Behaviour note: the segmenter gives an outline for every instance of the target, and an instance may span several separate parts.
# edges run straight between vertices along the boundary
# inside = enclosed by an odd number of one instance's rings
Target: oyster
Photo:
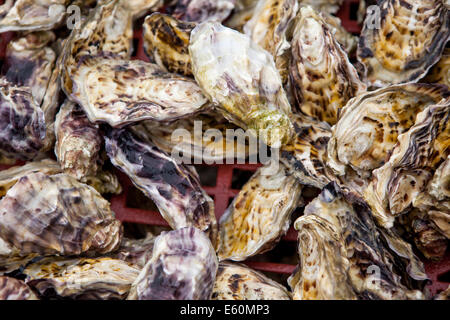
[[[43,145],[43,141],[45,137],[45,123],[44,114],[35,101],[27,87],[17,87],[9,83],[3,79],[0,79],[0,153],[7,158],[13,158],[23,160],[28,160],[34,157],[39,151]]]
[[[296,178],[290,175],[285,167],[278,164],[278,167],[267,166],[259,169],[245,185],[222,216],[220,222],[220,244],[218,255],[220,260],[229,260],[242,261],[253,255],[267,251],[273,248],[287,231],[290,225],[290,219],[291,215],[298,205],[301,199],[301,187]]]
[[[264,49],[271,53],[274,58],[275,63],[284,84],[287,81],[288,75],[290,47],[288,40],[288,32],[297,13],[298,7],[298,0],[260,0],[257,5],[254,11],[253,16],[246,24],[243,29],[253,42],[258,44]]]
[[[88,300],[98,299],[102,300],[115,299],[125,299],[133,282],[139,274],[140,270],[138,267],[124,261],[107,257],[93,258],[76,258],[70,259],[58,257],[49,257],[29,265],[22,271],[26,276],[26,281],[28,285],[36,290],[43,297],[49,297],[79,299]]]
[[[118,195],[122,193],[122,187],[120,183],[116,174],[115,173],[100,169],[96,173],[96,175],[92,176],[87,176],[83,178],[83,182],[91,186],[101,194],[114,194]]]
[[[424,82],[431,83],[437,83],[447,85],[445,86],[450,87],[450,48],[446,48],[443,53],[439,62],[434,65],[430,70],[426,77],[424,78]]]
[[[191,22],[195,22],[199,23],[207,21],[214,21],[221,22],[226,19],[234,8],[235,2],[237,0],[177,0],[174,8],[172,14],[176,18],[184,21]]]
[[[351,55],[356,52],[358,41],[358,37],[348,32],[342,25],[341,20],[337,17],[332,15],[325,12],[321,12],[320,15],[325,20],[328,25],[329,29],[334,36],[337,41],[344,49],[349,55]]]
[[[256,7],[260,0],[236,0],[235,8],[229,18],[225,22],[224,20],[224,25],[228,27],[236,30],[242,32],[245,24],[253,17]]]
[[[144,15],[151,10],[153,10],[157,9],[162,5],[164,1],[162,0],[119,0],[121,4],[126,10],[131,11],[132,15],[135,19],[140,17]]]
[[[272,56],[251,41],[249,37],[219,24],[207,22],[199,25],[192,31],[189,48],[195,78],[212,102],[219,105],[221,111],[228,120],[258,135],[269,146],[279,147],[291,140],[293,129],[289,117],[291,109],[279,75],[276,69]]]
[[[382,0],[377,3],[380,10],[369,11],[366,16],[358,47],[358,60],[362,63],[367,83],[373,86],[381,86],[406,82],[416,82],[423,77],[434,64],[438,62],[450,35],[450,13],[442,0],[424,0],[419,2],[404,0]]]
[[[144,49],[147,55],[153,61],[161,67],[171,72],[191,76],[192,72],[191,60],[188,49],[191,31],[195,28],[195,24],[178,20],[168,15],[158,13],[154,13],[145,19],[143,27],[144,32],[143,36],[144,42]]]
[[[111,161],[114,165],[127,174],[135,185],[139,189],[156,204],[164,218],[173,229],[183,228],[189,226],[194,226],[209,235],[213,243],[217,243],[217,224],[214,212],[214,203],[201,187],[198,175],[190,168],[181,164],[177,164],[176,161],[150,143],[145,143],[129,131],[125,129],[117,130],[108,130],[105,136],[106,144],[106,150]]]
[[[405,133],[398,136],[398,143],[393,150],[388,162],[378,169],[373,171],[373,178],[365,193],[365,197],[372,208],[379,224],[388,228],[392,227],[396,216],[406,213],[410,210],[415,198],[426,189],[428,182],[432,179],[434,172],[447,158],[450,152],[449,144],[450,140],[450,99],[446,99],[435,105],[430,106],[417,115],[416,123]]]
[[[2,10],[0,10],[0,34],[1,33],[9,31],[27,31],[50,30],[62,24],[66,16],[66,6],[71,2],[68,0],[41,0],[37,1],[29,0],[16,0],[13,6],[11,1],[7,0],[3,6],[5,6],[5,15],[1,14]]]
[[[22,177],[17,182],[0,202],[0,236],[10,245],[18,249],[21,255],[32,253],[47,254],[73,255],[90,252],[105,253],[115,250],[118,246],[121,238],[121,223],[115,219],[109,207],[109,203],[105,200],[92,188],[80,183],[73,178],[65,174],[47,175],[41,172],[35,172]]]
[[[156,65],[138,60],[131,61],[112,58],[108,56],[99,56],[95,58],[84,58],[73,75],[73,86],[72,99],[82,106],[91,122],[104,121],[114,127],[119,127],[131,123],[144,120],[166,121],[173,121],[203,111],[211,106],[201,90],[193,80],[182,76],[165,72]]]
[[[56,142],[55,149],[55,153],[60,164],[64,172],[80,181],[90,175],[95,176],[98,169],[99,153],[103,142],[98,127],[90,123],[82,109],[74,103],[67,100],[62,106],[56,117],[55,126]]]
[[[212,300],[290,300],[290,296],[287,290],[283,286],[267,277],[261,273],[251,269],[245,265],[226,262],[220,262],[212,295]]]
[[[308,5],[312,7],[316,10],[320,12],[324,12],[330,14],[336,14],[339,10],[340,6],[343,4],[344,0],[299,0],[299,3],[303,6],[308,6]]]
[[[125,261],[134,265],[142,269],[145,265],[151,258],[156,237],[152,234],[148,233],[146,237],[141,239],[133,239],[123,238],[123,239],[118,250],[110,255],[113,256],[111,257]]]
[[[329,123],[333,125],[337,122],[338,112],[350,99],[366,90],[366,86],[360,81],[356,70],[350,62],[346,53],[337,41],[332,31],[325,20],[310,7],[302,7],[297,18],[292,43],[292,57],[290,71],[291,86],[297,102],[297,107],[299,111],[307,115]]]
[[[39,300],[36,296],[28,286],[23,281],[8,277],[0,276],[0,300]]]
[[[416,122],[416,115],[430,105],[435,104],[448,95],[448,91],[443,87],[424,84],[405,84],[396,85],[363,94],[350,101],[341,111],[339,122],[332,129],[332,136],[328,145],[328,165],[338,175],[344,175],[348,167],[352,167],[361,177],[369,177],[372,171],[383,165],[390,152],[394,147],[400,134],[406,132]]]
[[[148,262],[134,283],[128,299],[131,300],[208,300],[211,296],[218,267],[218,262],[213,248],[208,238],[199,230],[193,227],[189,227],[173,231],[162,233],[155,241],[152,258]]]
[[[435,300],[450,300],[450,284],[447,289],[439,293],[439,294],[434,297]]]

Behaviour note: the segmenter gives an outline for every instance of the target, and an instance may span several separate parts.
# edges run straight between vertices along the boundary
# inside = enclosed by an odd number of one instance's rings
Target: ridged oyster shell
[[[364,66],[367,83],[373,86],[382,86],[413,81],[416,82],[426,74],[430,67],[438,62],[450,35],[450,13],[442,0],[423,0],[419,2],[408,0],[382,0],[377,3],[379,10],[374,10],[366,16],[358,47],[358,59]]]
[[[151,258],[156,237],[152,234],[148,233],[146,237],[141,239],[135,239],[123,238],[123,239],[118,250],[110,255],[111,257],[122,260],[140,268],[143,268],[145,265]]]
[[[430,70],[426,77],[424,78],[424,82],[431,83],[436,83],[443,84],[450,88],[450,48],[446,48],[443,53],[439,62],[434,65]]]
[[[301,187],[296,178],[290,175],[287,169],[282,164],[277,164],[278,167],[268,165],[259,169],[243,187],[220,219],[220,244],[218,255],[220,260],[229,260],[242,261],[249,257],[272,249],[289,228],[291,215],[301,200]]]
[[[345,0],[300,0],[299,3],[304,6],[308,5],[312,7],[316,10],[320,12],[324,12],[330,14],[336,14],[344,1]]]
[[[235,2],[237,0],[177,0],[174,8],[173,9],[172,15],[176,18],[184,21],[200,23],[206,21],[214,21],[221,22],[227,18],[230,14],[234,8]]]
[[[8,277],[0,276],[0,301],[7,300],[39,300],[36,296],[28,286],[23,281],[13,278]]]
[[[348,32],[342,25],[341,19],[337,17],[322,11],[320,14],[327,24],[329,29],[334,36],[338,42],[344,48],[346,52],[350,55],[356,52],[358,41],[358,37]]]
[[[283,286],[267,277],[263,274],[241,264],[226,262],[220,262],[212,295],[212,300],[290,300],[290,296],[287,290]]]
[[[289,117],[291,109],[279,75],[272,56],[251,41],[249,37],[217,23],[206,22],[199,25],[192,31],[189,48],[192,61],[193,73],[200,86],[211,101],[218,105],[221,111],[228,120],[246,129],[250,129],[268,145],[278,147],[288,142],[292,138],[293,130]]]
[[[211,296],[218,267],[217,257],[209,239],[199,230],[193,227],[189,227],[173,231],[162,233],[155,241],[153,255],[139,275],[135,282],[128,298],[130,300],[209,300]]]
[[[366,90],[365,84],[361,82],[356,70],[350,62],[346,53],[336,39],[332,31],[325,20],[310,7],[302,7],[297,18],[292,43],[292,56],[290,70],[291,87],[297,102],[297,107],[302,113],[333,125],[337,122],[338,112],[350,99]]]
[[[131,12],[134,19],[136,19],[144,15],[151,10],[155,10],[159,8],[163,3],[165,1],[161,0],[120,0],[120,3],[122,7]]]
[[[101,197],[94,189],[77,181],[73,178],[65,174],[47,175],[41,172],[35,172],[22,177],[17,182],[0,201],[0,237],[12,246],[18,249],[21,255],[32,253],[70,255],[74,255],[91,252],[106,253],[114,250],[118,247],[121,237],[121,223],[115,219],[108,202]]]
[[[255,11],[256,7],[260,0],[236,0],[235,8],[229,18],[225,22],[224,20],[224,25],[230,28],[234,29],[238,31],[243,32],[243,28],[246,23],[252,18]]]

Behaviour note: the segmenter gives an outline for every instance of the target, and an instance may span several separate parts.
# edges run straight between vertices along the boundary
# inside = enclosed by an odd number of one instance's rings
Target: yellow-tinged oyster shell
[[[446,48],[443,53],[439,62],[434,65],[430,70],[428,74],[424,79],[424,82],[433,83],[437,83],[447,85],[445,86],[450,87],[450,48]]]
[[[360,80],[356,70],[350,62],[346,53],[336,39],[332,31],[325,20],[309,6],[300,9],[295,28],[292,43],[292,56],[290,70],[291,87],[297,102],[297,109],[307,115],[334,125],[338,119],[338,112],[350,99],[366,90],[366,86]]]
[[[92,176],[87,176],[82,179],[82,183],[83,182],[91,186],[101,194],[115,194],[117,195],[122,193],[122,187],[120,183],[116,174],[115,173],[99,169],[96,173],[96,175]]]
[[[324,12],[329,14],[333,14],[337,13],[344,0],[298,0],[300,4],[300,5],[305,6],[309,5],[319,12]]]
[[[252,42],[249,37],[236,31],[216,23],[207,22],[199,25],[192,31],[190,40],[189,51],[192,59],[193,73],[200,86],[211,101],[218,105],[221,111],[228,120],[246,129],[251,129],[254,134],[259,136],[267,145],[278,147],[288,142],[292,138],[293,130],[289,117],[291,113],[291,108],[272,57],[269,53]]]
[[[325,12],[320,12],[321,17],[325,20],[328,25],[328,27],[338,42],[344,48],[346,52],[350,55],[356,52],[358,41],[358,37],[348,32],[342,25],[340,18],[332,15]]]
[[[226,262],[220,262],[212,295],[212,300],[291,300],[290,295],[286,289],[280,284],[272,280],[263,274],[241,264]]]
[[[366,16],[358,47],[358,60],[363,64],[367,83],[373,86],[382,86],[412,81],[416,82],[424,76],[427,72],[440,58],[450,35],[450,14],[442,0],[424,0],[420,1],[404,0],[382,0],[377,3],[379,10],[374,10]]]
[[[92,188],[79,182],[66,174],[48,175],[38,171],[21,177],[0,202],[0,237],[10,245],[18,249],[21,255],[33,253],[47,254],[73,255],[91,252],[106,253],[115,250],[119,244],[122,230],[120,221],[115,219],[108,202],[104,199]]]
[[[146,14],[148,11],[157,9],[162,5],[164,1],[162,0],[120,0],[120,2],[121,6],[132,13],[132,15],[135,19],[140,17]]]
[[[0,301],[7,300],[39,300],[36,296],[28,286],[23,281],[8,277],[0,276]]]
[[[277,164],[260,168],[244,186],[220,219],[220,244],[218,255],[220,260],[229,260],[242,261],[249,257],[272,249],[287,231],[290,225],[290,218],[292,213],[297,207],[301,198],[301,186],[295,177],[291,176],[283,165]]]

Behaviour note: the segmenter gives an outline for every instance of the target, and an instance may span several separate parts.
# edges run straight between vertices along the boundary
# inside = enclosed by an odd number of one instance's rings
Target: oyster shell
[[[65,18],[66,6],[71,2],[68,0],[41,0],[37,1],[29,0],[16,0],[13,6],[11,1],[7,0],[0,10],[0,33],[11,31],[27,31],[50,30],[62,24]],[[5,9],[6,15],[2,14]]]
[[[358,60],[363,64],[367,83],[373,86],[381,86],[406,82],[416,82],[424,76],[427,72],[440,58],[450,35],[450,14],[442,0],[424,0],[419,2],[400,0],[382,0],[377,3],[380,10],[369,12],[366,16],[358,47]]]
[[[424,82],[431,83],[437,83],[447,85],[445,86],[450,87],[450,48],[446,48],[443,53],[439,62],[434,65],[430,70],[426,77],[424,78]]]
[[[261,273],[251,269],[245,265],[227,262],[220,262],[212,295],[212,300],[290,300],[290,296],[287,290],[283,286],[267,277]]]
[[[168,71],[188,76],[192,75],[191,59],[188,50],[190,35],[196,24],[178,20],[168,15],[159,13],[154,13],[146,18],[143,27],[144,50],[151,60]]]
[[[370,205],[379,224],[388,228],[392,227],[396,217],[409,211],[415,198],[426,189],[428,182],[432,179],[434,172],[447,158],[450,152],[449,144],[450,140],[450,99],[445,99],[438,104],[430,106],[417,115],[416,123],[405,133],[398,136],[398,143],[393,150],[388,162],[378,169],[374,170],[372,180],[365,192],[365,197]]]
[[[104,121],[114,127],[118,127],[142,120],[171,121],[186,117],[211,107],[201,90],[193,80],[182,76],[165,72],[156,65],[138,60],[131,61],[111,58],[107,56],[98,56],[100,57],[83,59],[78,68],[74,73],[72,99],[82,106],[91,122]]]
[[[292,43],[292,56],[290,70],[291,87],[297,102],[297,107],[299,111],[307,115],[329,123],[333,125],[337,122],[338,112],[350,99],[366,90],[366,86],[360,80],[356,70],[350,62],[346,53],[336,39],[332,30],[321,16],[310,7],[302,7],[297,18]]]
[[[123,6],[126,10],[131,11],[132,15],[135,19],[141,17],[151,10],[155,10],[159,8],[163,4],[164,0],[120,0],[121,6]]]
[[[92,188],[80,183],[73,178],[65,174],[47,175],[41,172],[35,172],[22,177],[17,182],[0,202],[0,236],[10,245],[18,249],[23,256],[30,253],[49,254],[72,255],[91,252],[106,253],[114,250],[118,247],[121,237],[121,223],[115,219],[109,207],[109,203],[105,200]]]
[[[122,187],[120,183],[116,174],[112,172],[106,171],[101,169],[97,171],[95,176],[87,176],[83,178],[83,182],[91,186],[101,194],[114,194],[118,195],[122,193]]]
[[[3,79],[0,79],[0,153],[7,158],[13,158],[23,160],[28,160],[33,158],[39,151],[43,145],[43,141],[45,137],[45,123],[44,114],[35,101],[27,87],[17,87],[9,83]]]
[[[246,23],[253,17],[256,7],[260,0],[236,0],[235,8],[229,18],[225,22],[224,20],[224,25],[230,28],[234,29],[238,31],[243,32],[243,28]]]
[[[282,164],[277,167],[266,166],[258,170],[245,185],[222,216],[220,222],[220,244],[218,255],[220,260],[229,260],[242,261],[249,257],[272,249],[278,242],[282,235],[286,233],[290,225],[290,219],[291,215],[298,205],[301,199],[301,186],[295,177],[291,176]]]
[[[436,300],[450,300],[450,284],[447,289],[441,292],[432,299]]]
[[[300,4],[304,6],[310,6],[316,10],[320,12],[324,12],[330,14],[336,14],[339,10],[340,6],[343,4],[344,0],[299,0]]]
[[[191,22],[195,22],[199,23],[207,21],[214,21],[221,22],[225,20],[230,14],[234,8],[236,0],[178,0],[173,10],[172,15],[176,18],[184,21]]]
[[[162,233],[155,241],[152,258],[148,262],[134,283],[128,299],[131,300],[205,300],[210,298],[211,296],[218,267],[218,262],[213,248],[208,238],[199,230],[193,227],[189,227],[173,231]]]
[[[28,286],[23,281],[8,277],[0,276],[0,300],[39,300],[36,296]]]
[[[144,268],[145,264],[151,259],[154,245],[156,237],[152,234],[148,233],[146,237],[141,239],[133,239],[123,238],[123,239],[118,250],[111,255],[111,257],[122,260],[140,268]]]
[[[55,149],[55,153],[60,164],[64,172],[80,181],[90,175],[95,176],[98,169],[99,153],[103,142],[98,127],[90,123],[82,109],[71,101],[67,100],[62,106],[56,117],[55,126],[56,142]]]
[[[328,145],[328,165],[338,175],[344,175],[348,167],[352,167],[361,177],[369,177],[373,170],[383,165],[390,152],[394,147],[400,134],[406,132],[416,122],[416,115],[430,105],[435,104],[448,95],[448,91],[443,87],[424,84],[405,84],[396,85],[363,94],[350,101],[341,111],[339,122],[332,129],[332,136]]]
[[[328,25],[329,29],[334,36],[334,37],[349,55],[353,55],[356,51],[358,42],[358,37],[348,32],[342,25],[341,20],[337,17],[332,15],[325,12],[320,12],[321,17],[325,20]]]
[[[198,175],[192,169],[181,164],[177,164],[176,161],[150,143],[145,143],[128,130],[122,129],[120,130],[111,130],[105,134],[106,150],[112,163],[129,176],[135,186],[139,189],[156,204],[164,218],[173,229],[183,228],[189,226],[194,226],[208,234],[215,245],[217,241],[217,224],[214,212],[214,203],[201,187]]]
[[[289,117],[291,113],[290,105],[271,55],[252,42],[249,37],[219,24],[207,22],[199,25],[192,31],[189,48],[195,78],[211,101],[219,105],[221,111],[228,120],[258,135],[267,145],[278,147],[288,142],[292,138],[293,130]]]

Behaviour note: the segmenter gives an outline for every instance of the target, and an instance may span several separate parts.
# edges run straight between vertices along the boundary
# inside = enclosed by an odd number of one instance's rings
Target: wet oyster
[[[151,259],[154,245],[156,237],[152,234],[148,233],[146,237],[141,239],[133,239],[123,238],[123,239],[118,250],[110,255],[113,257],[125,261],[134,265],[138,267],[143,268],[147,262]]]
[[[194,226],[209,235],[214,245],[217,241],[217,224],[214,212],[214,203],[201,187],[198,175],[192,168],[179,164],[173,159],[150,143],[145,143],[132,133],[124,129],[119,130],[110,130],[105,135],[106,150],[111,161],[114,165],[127,174],[135,185],[158,206],[161,214],[173,229],[183,228],[189,226]]]
[[[77,181],[73,178],[65,174],[47,175],[41,172],[36,172],[23,177],[8,191],[6,196],[0,201],[0,236],[10,245],[18,249],[21,255],[32,253],[49,254],[72,255],[90,252],[106,253],[116,249],[121,239],[121,223],[115,219],[109,207],[109,203],[105,200],[92,188]]]
[[[98,127],[90,122],[81,108],[71,101],[67,100],[62,106],[56,117],[55,126],[56,142],[55,149],[55,153],[60,164],[64,172],[80,181],[90,175],[95,176],[98,170],[99,154],[103,142]]]
[[[208,300],[211,296],[218,267],[218,261],[211,243],[204,233],[194,227],[189,227],[173,231],[162,233],[155,241],[152,257],[141,272],[135,282],[128,298],[130,300]]]
[[[358,47],[358,59],[364,66],[367,83],[373,86],[381,86],[406,82],[415,82],[422,78],[427,72],[440,58],[450,35],[450,14],[442,0],[424,0],[420,2],[400,0],[382,0],[377,3],[379,9],[368,12],[366,16]]]
[[[145,19],[143,27],[144,33],[143,37],[144,41],[144,50],[151,60],[168,71],[188,76],[192,75],[191,59],[188,50],[190,35],[196,24],[178,20],[168,15],[158,13],[154,13]]]
[[[292,124],[289,119],[291,112],[290,106],[280,78],[271,55],[252,42],[249,37],[219,24],[210,22],[200,24],[192,31],[189,48],[193,66],[193,72],[197,81],[212,102],[219,105],[221,111],[228,120],[258,135],[264,142],[270,146],[280,147],[291,139],[293,132]]]
[[[434,172],[447,158],[450,152],[449,144],[450,140],[450,99],[446,99],[435,105],[430,106],[417,115],[416,123],[405,133],[398,136],[398,143],[393,150],[388,162],[378,169],[373,171],[373,178],[365,193],[365,197],[371,206],[379,224],[388,228],[392,227],[395,217],[408,212],[417,196],[426,189],[428,182],[432,179]]]
[[[428,74],[424,79],[424,82],[433,83],[437,83],[447,85],[445,86],[450,87],[450,48],[446,48],[443,53],[438,63],[433,66],[430,70]]]
[[[253,42],[258,44],[264,49],[271,53],[274,58],[275,63],[284,84],[287,81],[288,75],[290,47],[288,40],[288,32],[297,13],[298,7],[298,0],[260,0],[257,5],[254,11],[253,16],[246,24],[243,29],[245,33],[250,37]]]
[[[283,165],[277,164],[272,166],[268,165],[259,169],[245,185],[222,216],[220,222],[220,244],[218,255],[220,260],[229,260],[242,261],[249,257],[272,249],[278,242],[282,235],[286,233],[290,225],[290,219],[291,215],[301,200],[301,186],[295,177],[291,176]]]
[[[49,257],[29,265],[22,271],[26,276],[26,281],[28,285],[36,290],[41,296],[46,297],[67,298],[85,300],[91,300],[98,299],[102,300],[115,299],[125,299],[133,282],[139,274],[140,269],[132,264],[116,259],[105,257],[92,259],[86,258],[76,258],[70,259],[55,257]]]
[[[39,300],[36,296],[28,286],[23,281],[8,277],[0,276],[0,300]]]
[[[397,137],[408,130],[416,122],[416,115],[430,105],[437,103],[448,94],[447,88],[423,84],[404,84],[392,86],[363,94],[350,101],[341,111],[339,122],[332,129],[333,134],[328,145],[328,165],[339,175],[344,175],[348,167],[352,167],[361,177],[368,177],[373,170],[383,165],[390,152],[397,142]]]
[[[27,87],[17,87],[9,83],[3,79],[0,79],[0,153],[7,158],[13,158],[23,160],[28,160],[34,157],[39,151],[43,145],[43,141],[45,137],[45,123],[44,114],[35,101]]]
[[[68,0],[41,0],[37,1],[29,0],[16,0],[13,6],[11,1],[7,0],[0,10],[0,33],[11,31],[50,30],[62,24],[65,18],[66,6],[71,2]],[[5,10],[6,15],[2,15],[3,9]]]
[[[73,75],[73,91],[71,97],[82,106],[91,122],[104,121],[114,127],[119,127],[130,123],[144,120],[171,121],[190,116],[211,107],[208,101],[196,83],[191,79],[178,75],[165,72],[157,65],[137,60],[132,61],[117,59],[107,56],[98,56],[100,57],[83,59]]]
[[[302,6],[306,6],[308,5],[312,7],[316,10],[320,12],[324,12],[330,14],[334,14],[338,12],[340,7],[344,1],[345,0],[300,0],[299,2]]]
[[[237,0],[177,0],[172,15],[176,18],[184,21],[191,22],[195,22],[199,23],[207,21],[214,21],[221,22],[226,19],[234,8],[235,2]]]
[[[120,0],[121,5],[126,9],[126,10],[131,11],[132,15],[135,19],[140,17],[144,15],[151,10],[154,10],[158,8],[162,5],[164,1],[162,0]]]
[[[283,286],[267,277],[261,273],[251,269],[245,265],[226,262],[220,262],[212,295],[212,300],[290,300],[290,296],[287,290]]]
[[[310,7],[302,7],[297,18],[292,43],[292,57],[290,71],[291,86],[297,102],[297,109],[307,115],[334,125],[338,118],[338,112],[353,97],[366,90],[366,86],[360,81],[356,70],[350,62],[346,53],[337,41],[332,31],[325,20]]]

